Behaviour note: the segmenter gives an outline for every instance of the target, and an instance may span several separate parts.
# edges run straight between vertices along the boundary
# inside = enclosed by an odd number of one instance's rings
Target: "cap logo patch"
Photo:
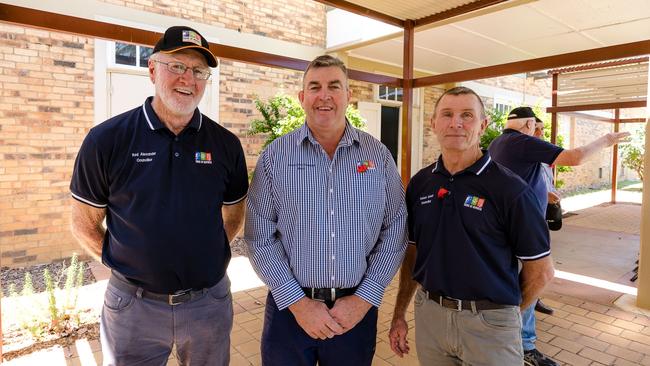
[[[480,211],[482,211],[483,206],[485,201],[485,199],[477,196],[468,195],[466,199],[465,198],[464,206],[467,207]]]
[[[196,152],[195,155],[195,163],[200,164],[212,164],[211,153],[209,152]]]
[[[183,30],[182,33],[182,41],[184,42],[193,43],[199,46],[202,46],[201,37],[199,34],[193,31],[189,30]]]

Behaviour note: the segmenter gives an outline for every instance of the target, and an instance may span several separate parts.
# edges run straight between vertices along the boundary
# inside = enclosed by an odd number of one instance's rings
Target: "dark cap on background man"
[[[542,122],[535,114],[531,107],[517,107],[510,111],[507,119],[509,120],[513,119],[526,118],[535,118],[536,123],[537,122]]]
[[[185,49],[195,49],[203,54],[207,62],[210,67],[217,67],[218,63],[216,58],[209,49],[209,42],[195,30],[186,26],[174,26],[167,29],[161,39],[156,44],[153,50],[153,53],[159,52],[166,53],[171,53]]]

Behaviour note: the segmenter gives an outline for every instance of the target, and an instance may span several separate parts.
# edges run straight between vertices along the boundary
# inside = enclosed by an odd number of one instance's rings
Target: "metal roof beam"
[[[420,78],[414,80],[414,87],[423,87],[435,85],[488,78],[541,70],[556,67],[560,67],[584,63],[597,62],[618,58],[633,57],[643,55],[650,54],[650,40],[629,43],[593,49],[568,53],[509,63],[455,72]]]

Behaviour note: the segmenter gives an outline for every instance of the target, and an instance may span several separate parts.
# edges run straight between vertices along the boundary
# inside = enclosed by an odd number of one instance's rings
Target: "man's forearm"
[[[532,261],[524,261],[521,276],[521,282],[522,302],[520,306],[524,310],[531,305],[539,296],[549,282],[553,279],[554,271],[551,256]]]
[[[405,316],[409,304],[417,287],[417,282],[411,279],[415,262],[416,252],[416,248],[412,245],[407,245],[406,252],[400,271],[400,275],[398,293],[396,300],[394,311],[393,318],[400,318]]]
[[[74,200],[72,205],[71,224],[71,231],[73,235],[78,241],[84,250],[95,259],[101,262],[103,242],[105,233],[102,223],[105,216],[105,209],[94,208]]]
[[[241,230],[243,226],[244,221],[246,200],[245,199],[235,204],[222,207],[222,212],[224,229],[226,233],[229,243],[233,241],[236,236]]]

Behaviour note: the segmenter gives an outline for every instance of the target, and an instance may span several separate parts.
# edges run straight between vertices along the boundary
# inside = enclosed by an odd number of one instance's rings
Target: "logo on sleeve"
[[[209,152],[196,152],[195,155],[195,163],[200,164],[212,164],[211,153]]]
[[[466,199],[465,198],[464,206],[467,207],[480,211],[482,211],[483,206],[485,201],[485,199],[477,196],[468,195]]]

